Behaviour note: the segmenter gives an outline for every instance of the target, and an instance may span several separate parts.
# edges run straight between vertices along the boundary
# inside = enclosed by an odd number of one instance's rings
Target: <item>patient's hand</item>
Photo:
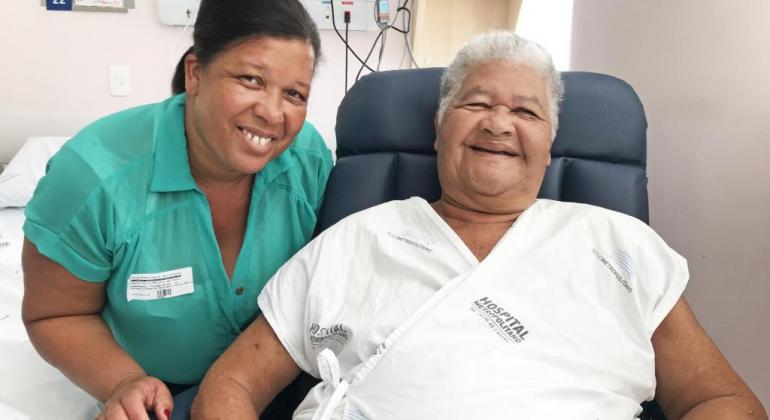
[[[110,397],[106,402],[103,410],[95,420],[125,420],[149,420],[148,411],[153,411],[158,420],[168,420],[173,409],[173,397],[164,383],[156,378],[144,375],[137,375],[126,379],[115,388]]]

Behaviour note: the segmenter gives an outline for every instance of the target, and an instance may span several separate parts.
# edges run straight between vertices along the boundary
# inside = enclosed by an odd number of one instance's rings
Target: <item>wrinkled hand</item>
[[[101,412],[94,420],[149,420],[148,410],[153,412],[158,420],[168,420],[173,409],[173,399],[171,393],[163,382],[153,377],[143,375],[129,378],[120,383],[115,389]]]

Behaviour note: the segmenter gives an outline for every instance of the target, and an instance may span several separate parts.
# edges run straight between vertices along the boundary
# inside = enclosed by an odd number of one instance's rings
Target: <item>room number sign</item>
[[[46,10],[60,10],[71,11],[73,4],[73,0],[46,0]]]

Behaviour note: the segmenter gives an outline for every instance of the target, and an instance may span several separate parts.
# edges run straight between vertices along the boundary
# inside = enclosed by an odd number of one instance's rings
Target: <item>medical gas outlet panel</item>
[[[346,28],[345,17],[347,11],[350,21],[346,29],[353,31],[376,31],[380,30],[377,19],[384,15],[378,11],[389,6],[387,0],[300,0],[316,24],[319,30],[334,29],[334,24],[336,24],[336,28],[341,31]],[[332,20],[332,9],[334,13],[334,23]]]
[[[347,12],[350,21],[346,29],[353,31],[376,31],[380,29],[383,22],[387,23],[389,4],[388,0],[332,0],[315,0],[300,0],[320,30],[333,29],[335,24],[338,30],[344,30],[346,26],[345,17]],[[163,24],[182,26],[194,24],[198,11],[200,0],[157,0],[157,8],[159,19]],[[334,13],[334,23],[332,19],[332,9]]]

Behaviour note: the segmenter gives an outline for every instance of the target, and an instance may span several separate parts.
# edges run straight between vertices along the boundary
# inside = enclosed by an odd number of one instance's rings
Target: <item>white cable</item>
[[[399,68],[400,70],[403,66],[404,59],[406,55],[407,51],[406,42],[406,38],[408,33],[404,33],[405,41],[402,53],[402,56],[399,62]],[[407,20],[406,13],[402,13],[402,28],[406,28]],[[405,1],[404,6],[404,8],[407,4]]]
[[[413,54],[409,40],[407,34],[404,34],[405,40],[405,44],[410,58],[412,63],[413,63],[414,67],[419,69],[420,67],[417,63]]]
[[[406,52],[407,52],[406,48],[406,44],[404,44],[404,45],[401,58],[399,62],[399,66],[398,69],[402,69],[403,67],[404,58],[406,57]]]
[[[380,49],[378,57],[378,62],[375,71],[379,71],[381,65],[385,44],[387,36],[387,31],[390,26],[390,22],[386,22],[382,23],[379,21],[379,17],[377,13],[378,9],[378,5],[377,0],[375,0],[374,5],[373,11],[375,20],[382,33],[380,43]]]
[[[377,65],[376,70],[379,71],[382,60],[386,42],[387,34],[387,28],[383,30],[382,38],[380,42],[381,43]]]
[[[411,47],[409,39],[408,32],[411,32],[411,22],[409,22],[409,27],[410,31],[406,31],[403,35],[404,35],[405,50],[408,52],[410,59],[413,64],[415,68],[420,68],[415,59]],[[406,14],[402,14],[402,27],[406,28],[407,22],[406,20],[407,18]],[[411,13],[409,13],[410,19],[411,17]],[[403,62],[403,56],[402,59]]]
[[[179,48],[187,32],[191,25],[189,19],[184,26],[172,50],[171,55],[171,64],[174,69],[180,58],[179,52]],[[198,10],[200,4],[198,1],[194,6],[192,13],[192,15],[197,16]],[[185,47],[185,52],[187,49]]]
[[[171,52],[170,57],[172,67],[175,67],[178,62],[180,57],[178,52],[183,39],[190,25],[188,22],[184,27],[179,36]]]

